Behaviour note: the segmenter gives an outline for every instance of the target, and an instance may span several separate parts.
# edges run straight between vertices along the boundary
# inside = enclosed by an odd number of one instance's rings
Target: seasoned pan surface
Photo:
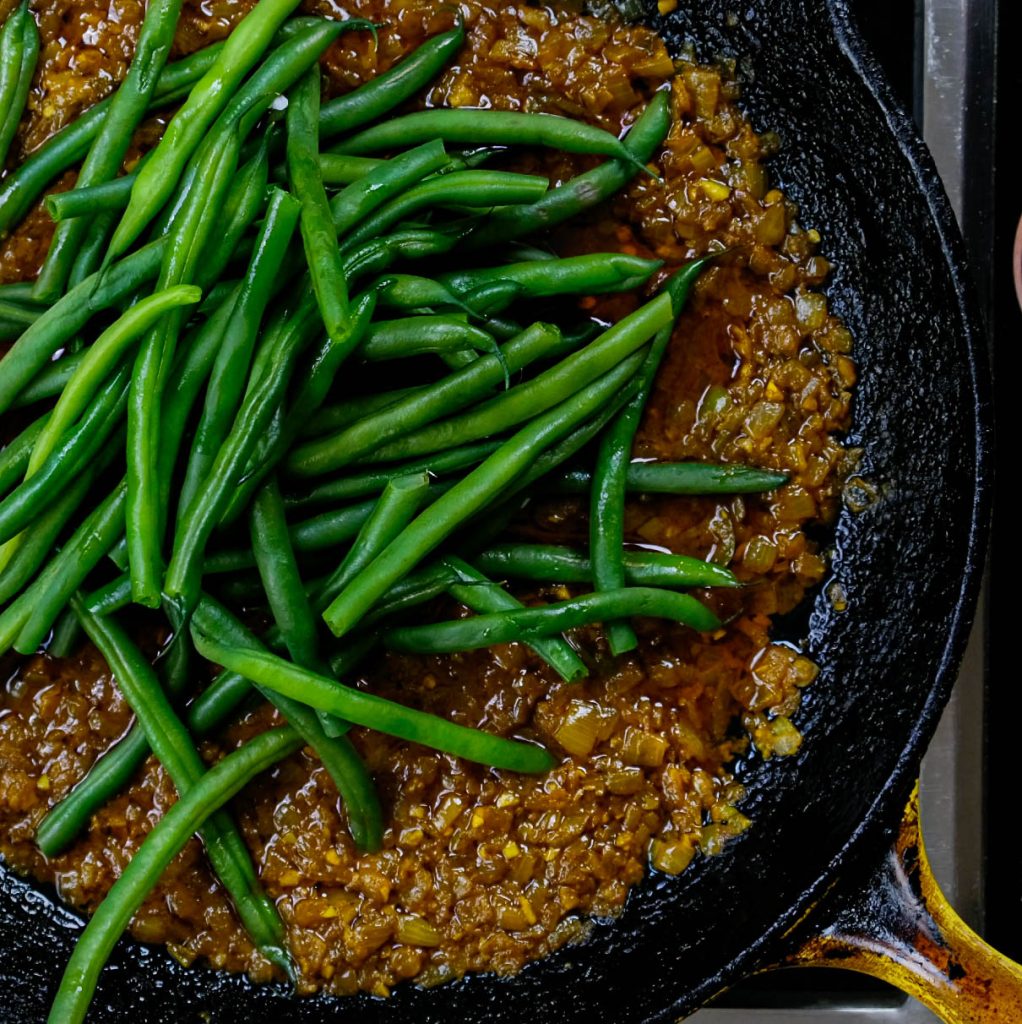
[[[766,764],[752,759],[740,769],[755,827],[717,858],[703,859],[677,879],[654,879],[635,891],[621,919],[597,925],[588,943],[564,950],[513,978],[476,977],[430,991],[399,987],[390,1000],[293,1000],[282,987],[255,988],[241,978],[179,968],[167,955],[125,941],[103,977],[92,1012],[102,1021],[279,1021],[437,1022],[442,1021],[639,1021],[677,1018],[744,973],[778,958],[782,937],[828,889],[845,881],[875,854],[898,814],[956,672],[978,583],[987,511],[988,408],[983,353],[952,218],[935,173],[906,116],[896,111],[874,63],[863,52],[844,0],[747,0],[740,12],[727,0],[683,1],[675,12],[654,22],[674,49],[693,40],[700,58],[735,57],[744,83],[743,103],[757,129],[775,128],[784,142],[772,174],[824,236],[823,249],[836,266],[828,290],[831,306],[855,334],[860,375],[850,442],[865,449],[861,474],[878,497],[858,513],[845,508],[836,527],[832,580],[844,589],[848,607],[836,612],[823,589],[805,618],[784,624],[788,637],[808,639],[809,653],[823,668],[796,721],[807,737],[799,756]],[[80,925],[77,918],[10,876],[0,878],[1,1018],[17,1024],[41,1019]]]

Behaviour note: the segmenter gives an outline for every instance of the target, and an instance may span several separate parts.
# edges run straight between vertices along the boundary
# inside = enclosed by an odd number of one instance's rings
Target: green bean
[[[202,776],[182,799],[172,806],[153,828],[93,915],[77,944],[63,976],[48,1019],[51,1024],[79,1024],[84,1020],[102,968],[122,934],[148,894],[192,835],[203,828],[251,779],[299,749],[302,741],[292,729],[284,727],[261,734],[225,757]]]
[[[201,298],[201,290],[194,286],[182,285],[159,291],[133,305],[92,344],[67,383],[44,430],[37,440],[25,476],[34,474],[57,446],[61,436],[80,416],[101,384],[113,370],[128,348],[161,317],[170,310],[197,303]]]
[[[303,586],[288,533],[283,504],[275,476],[256,492],[250,511],[250,529],[253,553],[274,620],[294,661],[310,669],[319,670],[320,660],[316,621]]]
[[[253,383],[231,430],[213,463],[206,488],[197,494],[191,506],[180,519],[167,572],[164,591],[168,600],[178,608],[181,615],[186,618],[198,599],[202,570],[201,558],[208,540],[228,505],[256,444],[282,400],[298,357],[311,339],[318,312],[314,302],[303,301],[299,309],[264,340],[266,370]]]
[[[146,112],[172,46],[183,0],[168,1],[147,6],[127,75],[111,99],[109,109],[79,173],[72,195],[79,189],[100,185],[115,177],[127,153],[132,139]],[[34,289],[34,296],[42,301],[53,302],[64,291],[79,251],[91,223],[86,216],[73,221],[58,224]],[[94,207],[87,213],[94,214],[98,208]]]
[[[163,239],[148,245],[114,265],[105,273],[92,275],[48,309],[35,321],[0,360],[0,414],[11,408],[21,391],[61,348],[70,339],[97,313],[120,303],[156,277],[165,246]]]
[[[624,146],[634,157],[633,161],[610,160],[553,188],[544,196],[531,205],[495,211],[468,240],[468,247],[475,249],[496,246],[512,238],[521,238],[553,227],[606,200],[623,188],[638,172],[637,163],[647,163],[667,135],[671,122],[669,91],[663,89],[654,95],[623,141]]]
[[[452,596],[471,610],[480,613],[495,613],[519,610],[525,608],[523,604],[473,566],[454,556],[447,556],[444,563],[452,568],[463,582],[453,584],[449,589]],[[529,646],[566,681],[572,682],[589,675],[584,663],[566,639],[558,636],[550,635],[533,639]]]
[[[429,479],[426,473],[397,476],[389,481],[366,519],[349,551],[338,567],[317,590],[314,607],[321,614],[356,575],[362,571],[408,524],[420,508],[429,491]]]
[[[329,204],[335,236],[345,236],[351,228],[385,203],[432,173],[446,166],[449,162],[442,143],[436,139],[423,144],[378,165],[334,196]]]
[[[506,544],[489,548],[477,555],[474,561],[482,570],[493,576],[549,583],[592,583],[592,562],[586,554],[568,547],[548,545]],[[662,588],[711,587],[737,588],[741,585],[732,572],[725,567],[693,557],[658,552],[625,550],[624,554],[625,582],[631,586],[645,586]]]
[[[553,407],[595,379],[642,346],[662,328],[673,323],[672,301],[669,295],[661,295],[618,322],[586,346],[526,383],[521,384],[465,413],[432,424],[388,443],[380,443],[368,458],[372,463],[407,459],[454,447],[460,444],[499,434]]]
[[[363,850],[377,850],[382,843],[382,815],[375,789],[366,769],[353,745],[343,734],[351,727],[339,719],[325,715],[337,728],[333,734],[327,735],[313,711],[300,702],[278,693],[256,682],[256,689],[278,709],[288,722],[314,750],[337,787],[347,810],[350,830],[357,845]],[[197,608],[194,621],[197,628],[212,633],[232,646],[259,651],[264,649],[255,636],[221,605],[208,597],[204,597]],[[270,526],[263,514],[268,511],[265,505],[253,519],[253,534],[258,549],[264,545],[287,545],[286,532]],[[297,591],[289,596],[306,598],[298,580]],[[303,666],[314,671],[320,671],[317,658],[317,664]],[[268,534],[262,531],[261,526],[269,526]]]
[[[0,238],[23,218],[50,182],[85,157],[92,142],[100,130],[111,105],[112,97],[108,97],[93,106],[80,117],[57,133],[0,183]],[[216,43],[164,67],[150,106],[150,110],[176,102],[213,65],[223,48],[223,43]]]
[[[533,420],[415,519],[338,597],[325,612],[324,618],[335,635],[341,636],[350,631],[395,582],[406,574],[462,523],[491,502],[527,470],[541,452],[555,444],[609,401],[634,375],[641,357],[637,354],[625,360],[603,377],[584,388],[565,402]]]
[[[197,427],[179,499],[179,512],[188,509],[197,493],[204,484],[218,452],[227,436],[242,398],[260,325],[297,224],[300,208],[298,202],[281,190],[273,188],[249,267],[224,332],[224,341],[217,355],[207,387],[203,412]]]
[[[331,217],[331,211],[319,167],[319,148],[318,125],[321,89],[320,74],[317,66],[306,74],[290,94],[287,112],[287,151],[288,173],[292,189],[301,204],[301,232],[314,292],[328,337],[337,344],[342,344],[351,327],[347,282],[343,263]]]
[[[479,328],[468,325],[465,315],[422,316],[378,322],[372,325],[365,340],[359,350],[360,356],[371,362],[399,359],[430,352],[445,352],[461,350],[491,351],[497,347],[493,337]]]
[[[97,215],[92,221],[72,266],[66,286],[67,290],[73,289],[98,270],[101,265],[106,248],[116,224],[116,213],[108,211]]]
[[[87,824],[92,815],[109,799],[128,784],[150,750],[144,733],[136,722],[126,736],[99,758],[82,781],[59,803],[50,810],[36,831],[36,841],[45,855],[53,857],[67,847]],[[252,691],[249,681],[236,673],[223,672],[188,708],[187,720],[190,731],[197,736],[207,735],[226,721]],[[130,601],[130,580],[124,576],[85,599],[95,615],[114,610]],[[330,660],[332,674],[339,677],[349,673],[376,642],[370,637],[360,639]],[[196,615],[200,617],[211,604],[204,599],[197,608]]]
[[[524,773],[541,773],[553,766],[553,759],[547,750],[540,746],[490,735],[343,685],[332,679],[305,670],[267,652],[240,649],[225,645],[193,628],[193,638],[200,653],[209,660],[223,665],[272,690],[356,724],[490,766]]]
[[[47,412],[28,426],[0,451],[0,495],[5,495],[12,487],[23,479],[25,470],[37,437],[44,430],[50,414]]]
[[[13,140],[24,111],[39,55],[40,44],[39,33],[29,7],[27,0],[22,0],[18,7],[9,14],[0,31],[0,170],[6,162],[10,145]]]
[[[206,768],[185,727],[173,709],[149,663],[113,619],[94,616],[77,597],[73,606],[89,638],[99,648],[117,681],[118,687],[137,717],[156,756],[167,772],[181,797],[204,778]],[[293,969],[285,945],[285,928],[273,904],[262,891],[242,836],[226,813],[220,812],[206,822],[202,830],[203,841],[211,863],[230,895],[241,920],[259,950],[269,960],[290,974]]]
[[[268,181],[270,148],[273,126],[264,135],[257,152],[239,169],[238,175],[225,204],[222,221],[224,227],[210,238],[202,255],[195,281],[206,290],[213,284],[236,253],[242,237],[264,208]]]
[[[324,184],[329,186],[348,185],[361,179],[377,168],[387,163],[387,161],[375,158],[357,157],[351,157],[340,154],[321,153],[319,157],[320,171]]]
[[[285,504],[288,508],[299,509],[327,504],[334,504],[352,499],[381,493],[389,482],[397,476],[405,476],[422,472],[435,476],[440,476],[477,464],[497,449],[502,442],[496,440],[481,442],[426,456],[420,459],[387,468],[336,479],[323,484],[303,494],[285,496]]]
[[[93,510],[28,588],[0,614],[0,650],[7,651],[12,645],[17,652],[26,655],[34,653],[41,647],[54,623],[62,613],[73,595],[123,532],[124,488],[121,484]]]
[[[69,191],[49,194],[43,202],[51,218],[58,223],[77,219],[87,227],[87,218],[101,212],[115,212],[126,209],[136,174],[133,172],[96,185],[77,187]]]
[[[31,580],[48,555],[57,539],[84,499],[94,477],[93,473],[86,471],[55,498],[54,503],[45,509],[36,521],[17,538],[0,549],[0,605],[8,602]]]
[[[503,381],[505,369],[496,355],[486,355],[422,392],[411,395],[329,437],[308,442],[296,448],[287,459],[288,472],[303,477],[323,474],[351,463],[393,438],[399,437],[440,417],[463,408],[490,392]],[[514,373],[537,359],[552,356],[561,350],[562,339],[559,331],[551,325],[536,324],[502,347],[506,367]]]
[[[426,180],[393,199],[359,224],[347,238],[351,245],[381,234],[397,222],[409,218],[422,209],[448,205],[471,208],[500,206],[533,202],[546,193],[549,183],[546,178],[509,172],[482,170],[468,170],[449,173]]]
[[[316,412],[324,401],[344,360],[358,347],[371,321],[376,303],[376,292],[370,291],[358,296],[352,303],[352,325],[349,335],[339,344],[327,337],[316,352],[289,409],[285,413],[282,405],[278,410],[277,426],[267,430],[257,443],[243,477],[236,488],[221,518],[221,525],[228,524],[238,517],[251,500],[252,494],[269,473],[275,470],[292,446],[308,416]]]
[[[183,317],[173,312],[154,325],[143,338],[136,355],[129,393],[127,459],[128,503],[126,511],[126,529],[135,602],[154,609],[160,603],[161,541],[166,518],[159,475],[159,433],[160,413],[168,370],[172,363]],[[157,287],[164,288],[191,280],[206,238],[212,229],[213,218],[208,216],[208,204],[216,208],[218,198],[226,191],[235,172],[240,148],[240,137],[231,130],[209,138],[197,155],[198,174],[178,217],[170,227]]]
[[[611,156],[633,164],[638,159],[627,150],[616,136],[594,126],[558,115],[466,108],[435,108],[389,119],[345,140],[334,151],[352,155],[361,155],[387,149],[403,148],[428,139],[440,138],[446,143],[481,145],[517,145],[544,146],[568,152]]]
[[[23,305],[0,299],[0,318],[18,328],[18,334],[35,322],[42,313],[41,309]]]
[[[59,395],[68,381],[85,358],[87,352],[81,351],[76,353],[63,355],[60,359],[47,365],[45,369],[35,376],[29,385],[25,387],[12,404],[12,408],[21,408]]]
[[[392,68],[378,75],[351,92],[325,104],[320,113],[320,135],[325,138],[352,130],[379,118],[416,94],[435,78],[458,50],[464,39],[464,29],[460,22],[454,29],[431,38]]]
[[[54,658],[70,658],[81,645],[84,634],[76,615],[72,609],[67,608],[60,616],[54,625],[50,641],[47,647],[47,654]]]
[[[74,429],[66,433],[36,473],[27,479],[0,503],[0,544],[5,543],[31,523],[53,496],[91,464],[117,426],[123,413],[128,375],[127,368],[123,368],[110,378]]]
[[[394,650],[431,654],[470,650],[502,643],[525,641],[608,620],[637,616],[657,617],[679,622],[701,631],[712,631],[720,628],[720,620],[707,608],[690,595],[654,588],[632,587],[613,591],[597,592],[540,607],[479,615],[470,618],[417,626],[394,627],[384,634],[384,642]]]
[[[120,255],[132,244],[171,195],[191,155],[195,152],[207,130],[227,105],[243,79],[262,56],[285,18],[298,6],[298,0],[260,0],[223,43],[215,62],[192,89],[185,102],[169,123],[153,157],[139,173],[133,186],[131,200],[109,246],[108,261]]]
[[[626,480],[635,436],[658,370],[671,339],[675,323],[687,299],[691,286],[708,261],[704,259],[692,262],[674,275],[667,290],[672,303],[672,318],[659,328],[645,363],[638,376],[638,389],[600,439],[590,498],[590,542],[594,591],[618,591],[626,585],[623,559]],[[628,622],[610,621],[606,626],[610,652],[616,656],[638,647],[638,637]]]
[[[652,494],[697,495],[760,493],[776,489],[788,481],[788,475],[781,472],[729,464],[633,462],[627,466],[626,485],[629,492]],[[585,469],[574,469],[552,480],[552,489],[559,493],[587,493],[592,485],[592,471]]]
[[[464,293],[480,285],[496,281],[510,281],[522,287],[528,296],[541,297],[569,294],[599,294],[618,291],[626,291],[642,286],[663,262],[620,253],[598,253],[553,260],[531,261],[488,268],[476,268],[445,273],[438,277],[439,282],[457,292]]]
[[[334,432],[411,394],[422,391],[421,385],[392,391],[351,396],[334,405],[324,407],[311,417],[300,432],[300,437],[315,437]]]

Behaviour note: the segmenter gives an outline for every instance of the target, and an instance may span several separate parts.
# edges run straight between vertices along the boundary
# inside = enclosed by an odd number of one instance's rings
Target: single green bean
[[[254,557],[275,622],[294,661],[314,670],[320,670],[319,642],[315,618],[303,585],[288,533],[283,504],[275,476],[270,478],[256,493],[250,512],[250,532]]]
[[[396,627],[384,633],[384,642],[393,649],[417,653],[443,653],[475,649],[501,643],[525,641],[608,620],[637,616],[664,618],[682,623],[700,631],[712,631],[720,628],[720,621],[711,611],[690,595],[655,588],[634,587],[618,590],[593,593],[540,607],[479,615],[471,618],[417,626]]]
[[[188,509],[205,482],[237,412],[249,374],[253,351],[267,305],[272,296],[274,283],[281,269],[300,214],[300,204],[283,191],[273,187],[249,267],[225,329],[223,343],[217,355],[207,387],[203,411],[195,435],[179,497],[179,513]]]
[[[390,443],[379,443],[365,461],[382,462],[409,459],[502,433],[562,402],[645,344],[655,333],[674,322],[670,295],[661,295],[618,322],[587,345],[536,377],[505,392],[460,415],[438,421],[416,431],[404,434]]]
[[[27,1],[23,0],[18,7],[9,14],[0,31],[0,170],[6,162],[10,145],[14,138],[24,111],[38,60],[40,45],[39,33]]]
[[[453,584],[449,589],[452,596],[471,610],[480,613],[497,613],[523,609],[524,605],[505,590],[467,562],[454,556],[448,556],[443,562],[455,571],[462,582]],[[573,682],[588,675],[587,667],[570,644],[564,637],[549,635],[532,639],[529,646],[566,681]]]
[[[126,209],[137,173],[133,172],[96,185],[77,187],[69,191],[49,194],[44,201],[45,207],[53,220],[59,223],[79,218],[87,226],[85,219],[101,212],[114,212]]]
[[[0,183],[0,239],[23,218],[51,181],[84,158],[103,124],[112,102],[112,97],[108,97],[87,110],[83,115],[57,133]],[[224,44],[216,43],[164,67],[150,106],[150,110],[176,102],[212,67],[222,50]]]
[[[403,148],[428,139],[440,138],[446,143],[478,145],[517,145],[544,146],[568,152],[610,156],[632,163],[638,162],[616,136],[594,126],[573,119],[550,114],[468,108],[435,108],[389,119],[347,139],[335,148],[336,152],[353,155],[361,155],[387,149]]]
[[[72,267],[66,286],[67,290],[75,288],[100,268],[108,243],[116,224],[116,212],[104,212],[93,218]]]
[[[422,386],[392,390],[391,391],[349,396],[336,404],[325,407],[309,419],[300,433],[300,437],[315,437],[334,432],[357,421],[365,416],[380,410],[410,394],[422,391]]]
[[[549,545],[508,544],[488,548],[475,557],[475,564],[492,576],[550,583],[592,583],[592,562],[585,553],[568,547]],[[625,550],[624,555],[625,581],[628,585],[666,588],[711,587],[737,588],[741,585],[732,572],[725,567],[693,557],[658,552]]]
[[[553,188],[535,203],[510,209],[494,211],[467,240],[467,247],[474,249],[496,246],[513,238],[522,238],[551,228],[608,199],[626,185],[638,171],[637,163],[646,164],[666,137],[671,123],[669,91],[663,90],[656,93],[622,141],[635,160],[610,160]]]
[[[78,942],[66,968],[48,1018],[49,1024],[80,1024],[84,1020],[102,968],[132,918],[172,861],[195,832],[202,830],[212,817],[252,779],[299,749],[303,741],[291,728],[284,727],[261,734],[225,757],[201,777],[182,799],[172,806],[151,831],[93,915]]]
[[[688,462],[675,463],[633,462],[628,465],[626,475],[626,490],[636,493],[685,495],[743,494],[770,491],[784,485],[790,479],[786,473],[737,465]],[[592,485],[592,472],[587,469],[575,469],[551,479],[552,489],[559,493],[580,494],[589,492]]]
[[[54,658],[69,658],[78,650],[82,643],[84,633],[73,609],[68,608],[61,615],[54,625],[50,641],[47,647],[47,654]]]
[[[301,233],[313,288],[328,337],[337,345],[343,342],[351,327],[346,275],[319,166],[319,121],[321,86],[319,68],[314,66],[290,93],[287,111],[287,152],[288,174],[293,192],[301,204]]]
[[[484,208],[534,202],[547,191],[549,183],[546,178],[516,173],[485,170],[465,170],[437,176],[426,180],[386,203],[371,216],[363,220],[347,237],[346,241],[351,245],[382,234],[393,225],[412,216],[422,209],[453,205],[462,208]]]
[[[431,38],[392,68],[376,76],[356,89],[323,105],[320,114],[320,135],[325,138],[353,130],[379,118],[419,92],[437,76],[461,46],[464,39],[464,29],[460,22],[454,29]]]
[[[415,519],[338,597],[325,612],[324,618],[335,635],[342,636],[350,631],[395,582],[405,575],[466,520],[489,504],[527,470],[540,453],[554,445],[602,407],[626,385],[637,369],[641,356],[637,353],[557,407],[534,419]]]
[[[224,41],[213,64],[192,89],[183,105],[170,121],[153,157],[139,173],[132,188],[132,198],[108,248],[108,261],[123,253],[138,237],[172,193],[188,161],[212,123],[226,106],[244,78],[265,52],[283,21],[298,5],[299,0],[261,0]]]
[[[261,685],[346,720],[406,740],[418,743],[479,763],[518,772],[541,773],[553,766],[554,760],[545,748],[525,742],[505,739],[440,718],[341,684],[334,680],[308,671],[268,652],[239,649],[225,645],[193,628],[193,637],[200,653],[208,659],[236,671]]]
[[[373,451],[382,444],[466,406],[494,390],[504,379],[505,367],[495,355],[486,355],[422,392],[413,394],[331,436],[308,442],[296,448],[287,459],[287,470],[298,477],[321,475],[348,464]],[[536,360],[554,355],[561,349],[563,338],[554,326],[539,323],[534,325],[502,347],[505,366],[513,373]]]
[[[0,298],[0,318],[18,328],[18,334],[31,325],[39,318],[43,310],[37,307],[27,306]]]
[[[76,353],[63,355],[60,359],[47,365],[45,369],[35,376],[29,385],[24,388],[12,405],[12,408],[21,408],[59,395],[85,357],[87,351],[80,351]]]
[[[113,96],[99,132],[92,144],[78,176],[73,194],[80,189],[105,184],[117,174],[127,153],[131,141],[147,110],[172,47],[183,0],[166,0],[162,3],[149,5],[146,9],[127,75]],[[82,217],[74,221],[58,224],[34,289],[34,296],[42,301],[53,302],[64,291],[76,259],[90,226],[89,217]],[[88,211],[91,216],[99,208],[95,207]]]
[[[58,444],[62,435],[79,417],[92,399],[98,388],[114,369],[125,353],[157,320],[170,310],[197,303],[202,298],[201,290],[194,286],[182,285],[165,289],[139,301],[103,332],[87,351],[64,388],[45,429],[39,437],[33,450],[26,473],[26,478],[36,473]]]
[[[81,330],[93,315],[121,303],[157,276],[165,245],[164,240],[157,240],[110,267],[106,273],[92,275],[43,313],[25,332],[0,360],[0,414],[10,409],[21,392],[35,376],[76,333]]]
[[[425,473],[397,476],[389,481],[366,519],[349,551],[338,567],[317,590],[314,609],[321,614],[356,575],[362,571],[409,523],[421,507],[429,491],[429,478]]]
[[[461,350],[492,351],[497,347],[494,338],[482,329],[469,325],[465,315],[448,315],[410,317],[397,320],[380,321],[372,325],[365,340],[359,350],[359,354],[368,361],[373,362],[405,358],[429,352],[445,352]]]
[[[435,477],[454,472],[477,464],[495,451],[502,442],[496,439],[463,446],[395,466],[332,480],[304,493],[285,496],[285,505],[292,509],[303,509],[313,506],[332,504],[370,495],[380,494],[394,477],[425,472]]]
[[[362,157],[351,157],[339,154],[321,153],[319,157],[320,170],[324,183],[329,186],[348,185],[361,179],[374,170],[388,161],[382,159]]]
[[[522,287],[528,296],[541,297],[569,294],[597,294],[630,290],[645,284],[652,274],[661,267],[663,262],[620,253],[598,253],[553,260],[528,261],[487,268],[476,268],[448,272],[438,277],[438,282],[456,292],[465,293],[480,285],[496,281],[510,281]]]

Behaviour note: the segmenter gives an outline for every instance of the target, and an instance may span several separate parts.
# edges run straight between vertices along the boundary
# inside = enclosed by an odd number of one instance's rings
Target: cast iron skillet
[[[956,675],[980,577],[988,512],[989,396],[984,350],[953,218],[929,157],[851,25],[848,0],[682,0],[674,14],[647,17],[675,49],[694,39],[700,59],[736,56],[744,83],[742,102],[757,129],[777,128],[784,147],[770,169],[785,191],[801,204],[803,222],[820,228],[835,269],[827,291],[831,304],[854,332],[860,375],[849,442],[864,448],[863,471],[880,498],[857,516],[845,510],[837,526],[832,575],[847,591],[848,609],[838,614],[821,593],[800,628],[822,670],[797,719],[807,738],[798,757],[741,765],[755,827],[718,857],[699,860],[678,879],[652,878],[634,892],[621,919],[597,924],[589,940],[535,964],[513,979],[479,976],[428,991],[400,985],[390,1000],[292,999],[283,987],[253,987],[242,979],[178,967],[165,953],[124,941],[103,976],[92,1012],[102,1022],[264,1021],[494,1024],[521,1021],[598,1024],[674,1020],[743,975],[784,958],[792,941],[788,933],[827,891],[855,888],[864,865],[877,863],[903,808],[920,759]],[[9,875],[0,880],[0,991],[4,993],[3,1019],[11,1024],[41,1020],[81,925],[79,918]]]

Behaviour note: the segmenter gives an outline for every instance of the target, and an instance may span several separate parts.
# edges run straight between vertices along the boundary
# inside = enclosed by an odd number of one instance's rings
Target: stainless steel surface
[[[994,0],[917,0],[921,38],[917,53],[917,115],[967,242],[983,299],[989,300],[988,254],[992,251],[993,219],[989,198],[993,193],[992,179],[994,47],[996,28]],[[921,777],[921,822],[934,872],[949,901],[973,929],[983,932],[983,836],[984,638],[985,603],[982,599],[956,688],[924,760]],[[834,1024],[854,1020],[890,1024],[931,1024],[938,1019],[917,1001],[897,998],[898,1006],[882,996],[850,999],[822,992],[817,1006],[806,1008],[705,1009],[688,1019],[696,1024]]]

